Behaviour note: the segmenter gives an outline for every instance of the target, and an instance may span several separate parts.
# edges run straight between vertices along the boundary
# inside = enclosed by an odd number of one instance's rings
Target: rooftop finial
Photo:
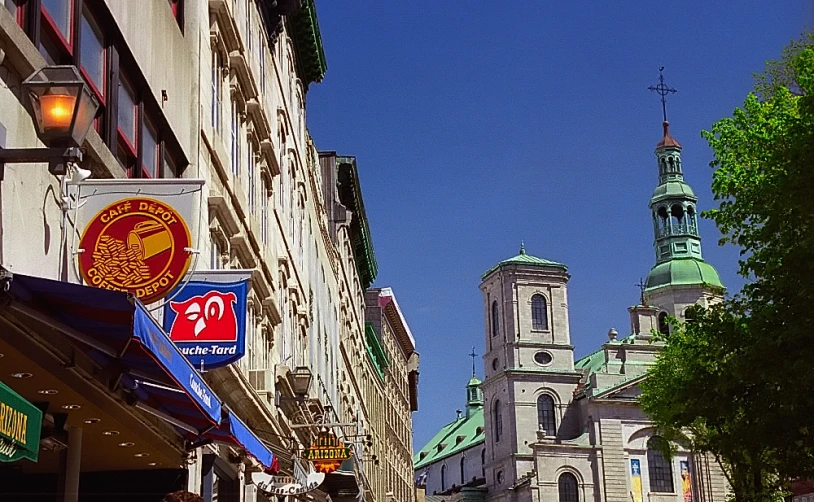
[[[474,377],[476,376],[475,365],[475,359],[477,355],[475,351],[475,347],[473,345],[472,349],[472,353],[468,354],[472,359],[472,376]]]
[[[646,288],[646,284],[642,278],[640,278],[640,282],[635,285],[640,289],[640,305],[645,306],[647,306],[645,302],[644,295]]]
[[[663,121],[665,124],[665,137],[667,134],[667,130],[666,99],[666,95],[677,92],[677,90],[666,85],[665,86],[663,75],[664,65],[659,68],[660,75],[659,78],[659,84],[655,86],[649,86],[648,89],[655,92],[661,96],[661,100],[663,112]]]
[[[525,247],[524,245],[524,241],[521,240],[521,243],[519,252],[521,255],[525,255],[526,253]]]

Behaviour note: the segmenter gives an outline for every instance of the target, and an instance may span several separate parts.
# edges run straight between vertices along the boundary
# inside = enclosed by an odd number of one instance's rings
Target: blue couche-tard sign
[[[192,273],[191,279],[169,295],[171,299],[164,307],[163,323],[165,330],[181,351],[196,368],[209,369],[221,367],[239,360],[245,353],[245,342],[248,283],[251,272],[244,270],[224,270],[222,271],[197,271]]]

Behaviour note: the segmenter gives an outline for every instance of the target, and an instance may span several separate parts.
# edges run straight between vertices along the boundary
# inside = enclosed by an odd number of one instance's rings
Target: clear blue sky
[[[569,284],[570,329],[577,358],[594,350],[605,341],[608,328],[629,331],[628,307],[639,298],[635,285],[654,263],[652,226],[647,205],[658,176],[653,149],[662,132],[659,98],[645,88],[657,82],[659,65],[664,65],[667,84],[679,90],[667,102],[672,134],[682,143],[685,176],[700,198],[700,208],[712,207],[710,151],[700,132],[741,105],[764,61],[778,56],[782,47],[814,21],[812,0],[625,2],[525,0],[514,1],[414,0],[316,1],[328,67],[323,83],[311,85],[308,95],[308,124],[318,148],[356,156],[380,274],[375,285],[393,288],[414,335],[421,355],[419,409],[414,415],[414,447],[416,451],[465,404],[464,386],[471,373],[470,347],[483,354],[484,324],[479,278],[492,264],[516,254],[522,239],[531,254],[567,264],[572,277]],[[737,275],[737,249],[717,246],[718,233],[711,221],[701,223],[704,257],[719,270],[725,285],[735,292],[743,283]],[[483,376],[483,361],[478,358],[478,376]]]

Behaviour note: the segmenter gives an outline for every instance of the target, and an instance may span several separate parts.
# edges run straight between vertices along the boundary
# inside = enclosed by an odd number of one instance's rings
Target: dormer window
[[[419,453],[419,459],[422,460],[428,455],[428,452],[423,452],[423,451]]]
[[[461,443],[465,438],[467,436],[463,435],[460,435],[456,437],[456,445]]]
[[[437,445],[437,451],[440,452],[446,447],[446,444],[442,444],[444,443]]]
[[[479,425],[476,429],[476,435],[478,435],[484,432],[484,427],[480,426]]]

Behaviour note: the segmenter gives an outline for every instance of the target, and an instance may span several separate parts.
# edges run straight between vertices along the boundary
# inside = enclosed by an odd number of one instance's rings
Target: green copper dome
[[[666,286],[693,285],[706,285],[714,287],[724,288],[717,272],[713,266],[703,261],[696,259],[689,258],[687,259],[674,259],[657,265],[653,267],[648,275],[646,282],[646,290],[649,291]]]
[[[482,280],[502,266],[507,265],[520,265],[546,267],[553,267],[562,269],[563,271],[567,271],[567,266],[563,264],[537,257],[530,255],[526,253],[524,245],[521,243],[519,254],[513,257],[500,262],[485,272],[482,276]]]
[[[473,376],[467,384],[467,387],[478,386],[482,383],[476,376]]]
[[[651,198],[650,205],[654,204],[663,200],[676,198],[686,200],[696,201],[697,197],[690,186],[683,181],[668,181],[668,182],[660,184],[656,187]]]

